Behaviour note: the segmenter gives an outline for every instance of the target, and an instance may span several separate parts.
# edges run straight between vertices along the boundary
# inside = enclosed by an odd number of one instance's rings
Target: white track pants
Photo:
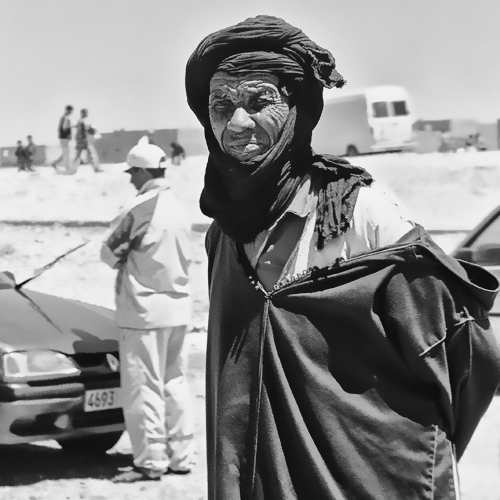
[[[65,171],[68,171],[70,167],[70,150],[69,146],[70,142],[70,139],[60,139],[60,143],[62,152],[61,156],[59,158],[52,162],[52,164],[54,167],[60,163],[61,162],[63,162],[63,165],[65,169]]]
[[[147,470],[152,477],[166,472],[168,468],[180,471],[189,469],[193,463],[195,450],[193,403],[187,379],[187,353],[183,346],[187,327],[185,325],[154,330],[121,329],[120,355],[122,395],[126,427],[130,435],[135,465]]]

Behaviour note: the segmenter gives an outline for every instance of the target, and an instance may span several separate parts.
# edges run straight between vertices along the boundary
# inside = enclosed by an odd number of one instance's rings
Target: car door
[[[454,257],[481,265],[493,274],[500,280],[500,207],[492,211],[476,228],[472,230],[466,238],[457,248],[453,253]],[[490,314],[490,320],[495,334],[500,345],[500,294],[498,294]]]

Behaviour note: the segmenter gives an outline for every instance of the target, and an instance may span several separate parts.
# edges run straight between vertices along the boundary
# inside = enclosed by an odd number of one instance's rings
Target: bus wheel
[[[357,156],[359,153],[355,145],[349,145],[347,148],[346,152],[346,156]]]

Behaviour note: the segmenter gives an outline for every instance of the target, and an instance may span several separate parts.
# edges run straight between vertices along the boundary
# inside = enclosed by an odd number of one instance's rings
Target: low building
[[[461,147],[465,147],[469,137],[480,135],[487,150],[496,150],[500,149],[500,120],[496,123],[481,123],[476,120],[468,119],[450,119],[448,120],[420,120],[416,121],[413,127],[416,133],[417,141],[421,143],[418,149],[421,152],[432,152],[435,144],[440,144],[443,137],[450,150],[455,150]],[[443,149],[441,145],[437,150]]]
[[[154,131],[142,130],[136,130],[132,131],[120,130],[109,133],[102,133],[100,138],[96,142],[96,148],[102,163],[120,163],[126,161],[126,157],[131,148],[135,146],[141,138],[147,135],[151,138],[152,142],[164,150],[169,156],[171,151],[170,142],[177,141],[178,133],[177,129],[163,129]]]
[[[96,148],[102,163],[120,163],[125,161],[128,152],[142,137],[147,136],[157,145],[163,149],[170,158],[172,148],[169,146],[173,142],[178,142],[184,149],[187,156],[207,155],[208,151],[206,146],[203,128],[146,130],[136,130],[132,131],[120,130],[108,133],[101,133],[100,137],[96,142]],[[48,165],[61,155],[61,149],[59,145],[37,145],[34,165]],[[15,166],[17,162],[15,152],[16,146],[0,148],[0,166]],[[70,144],[70,153],[72,160],[75,156],[74,140]]]

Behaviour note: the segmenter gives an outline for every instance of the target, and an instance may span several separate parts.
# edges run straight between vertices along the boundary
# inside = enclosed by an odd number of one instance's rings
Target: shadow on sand
[[[110,479],[118,473],[118,468],[130,466],[132,462],[132,456],[128,454],[113,453],[97,455],[82,455],[64,453],[61,449],[37,444],[20,444],[22,445],[0,446],[0,486],[11,486],[28,485],[45,480],[71,479],[80,478]]]

